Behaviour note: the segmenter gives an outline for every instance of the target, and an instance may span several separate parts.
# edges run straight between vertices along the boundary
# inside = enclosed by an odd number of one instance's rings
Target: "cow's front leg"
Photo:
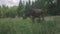
[[[44,21],[44,14],[42,14],[41,17],[42,17],[42,21]]]
[[[40,24],[41,18],[40,16],[38,21]]]
[[[44,16],[42,16],[42,21],[44,21]]]
[[[32,21],[34,24],[35,20],[35,17],[33,15],[32,17]]]

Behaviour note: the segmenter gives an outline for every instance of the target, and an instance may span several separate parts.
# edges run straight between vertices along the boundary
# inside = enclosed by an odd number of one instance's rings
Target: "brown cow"
[[[40,21],[41,16],[43,21],[44,19],[44,13],[42,9],[29,9],[31,10],[27,10],[23,15],[23,19],[26,19],[27,17],[31,17],[33,22],[34,22],[35,18],[39,18]]]

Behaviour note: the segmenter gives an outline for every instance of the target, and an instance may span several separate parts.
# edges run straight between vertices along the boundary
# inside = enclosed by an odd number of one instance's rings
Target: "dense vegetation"
[[[25,5],[24,6],[24,1],[22,4],[21,0],[20,1],[19,6],[17,6],[9,7],[4,5],[0,6],[0,34],[60,34],[60,16],[51,16],[54,15],[60,15],[60,0],[56,0],[56,2],[52,2],[55,0],[38,0],[34,2],[32,2],[32,5],[30,1],[25,3],[27,4]],[[43,9],[44,11],[44,15],[45,13],[46,17],[44,17],[44,21],[40,21],[40,24],[37,19],[35,22],[35,24],[34,22],[33,24],[30,18],[28,18],[24,20],[23,20],[21,16],[23,15],[25,11],[30,9],[31,8]],[[16,18],[15,19],[15,17],[16,17]],[[18,18],[19,17],[21,18]]]
[[[59,7],[57,6],[60,6],[60,4],[56,2],[59,2],[58,0],[55,2],[52,2],[55,0],[38,0],[34,2],[32,2],[32,5],[30,1],[25,3],[27,4],[25,5],[24,6],[24,1],[22,4],[21,0],[20,1],[19,6],[17,6],[9,7],[4,5],[0,6],[0,18],[9,17],[13,17],[11,18],[17,17],[15,16],[21,17],[25,11],[26,10],[30,9],[31,8],[36,8],[43,9],[46,16],[47,15],[59,15],[60,13]]]
[[[24,20],[22,18],[4,18],[4,19],[0,19],[0,34],[60,34],[60,21],[59,20],[60,20],[60,16],[56,16],[56,17],[52,16],[51,17],[45,17],[45,21],[42,21],[39,23],[37,21],[34,23],[31,22],[31,19],[28,18],[28,19]],[[54,18],[56,18],[54,19]],[[48,19],[48,20],[47,20]],[[53,20],[52,19],[53,19]],[[52,21],[51,21],[52,20]]]

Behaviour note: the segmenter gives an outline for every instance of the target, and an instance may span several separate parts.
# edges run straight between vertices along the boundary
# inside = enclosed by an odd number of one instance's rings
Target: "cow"
[[[39,21],[41,17],[43,21],[44,19],[44,13],[42,9],[29,9],[31,10],[26,10],[26,11],[23,15],[23,19],[26,19],[27,17],[31,17],[33,22],[35,21],[35,18],[39,18]]]

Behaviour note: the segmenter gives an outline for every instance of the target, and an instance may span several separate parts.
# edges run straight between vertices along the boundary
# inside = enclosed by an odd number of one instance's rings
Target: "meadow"
[[[45,17],[45,20],[44,21],[40,21],[40,22],[39,24],[36,20],[35,23],[32,23],[31,19],[29,18],[28,18],[24,20],[21,18],[0,18],[0,34],[60,34],[60,16],[49,16]]]

